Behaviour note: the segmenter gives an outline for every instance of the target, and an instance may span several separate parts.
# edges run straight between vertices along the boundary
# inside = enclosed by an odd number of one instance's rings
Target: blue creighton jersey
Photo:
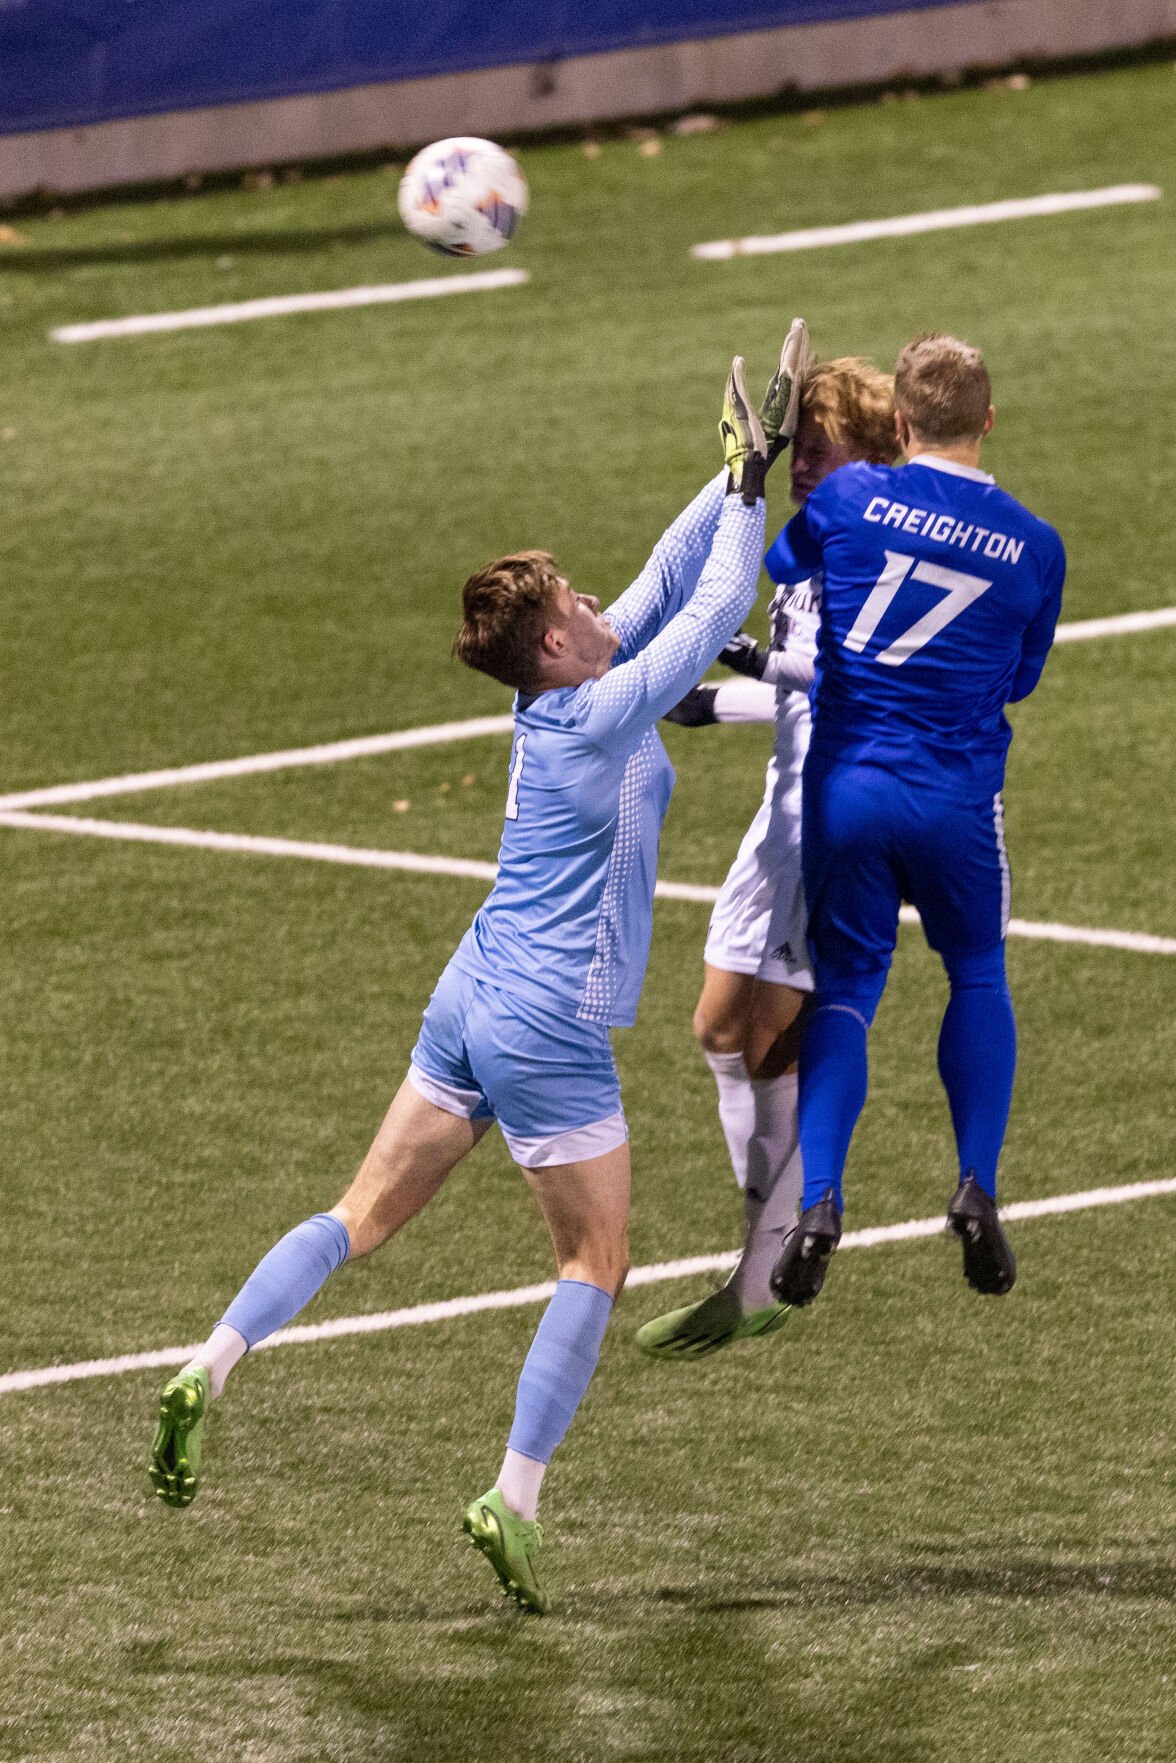
[[[497,883],[453,957],[458,966],[524,1003],[598,1024],[632,1024],[648,958],[659,836],[675,776],[654,724],[692,687],[740,625],[755,601],[763,539],[763,502],[748,508],[737,496],[724,496],[725,473],[708,485],[663,536],[640,577],[605,613],[622,642],[608,674],[580,685],[518,698]]]
[[[987,797],[1000,789],[1011,732],[1003,707],[1031,693],[1044,667],[1060,608],[1066,557],[1059,536],[981,472],[928,454],[897,468],[855,464],[838,469],[817,488],[767,552],[766,566],[775,581],[797,580],[824,571],[815,683],[812,750],[845,763],[878,763],[913,781]]]

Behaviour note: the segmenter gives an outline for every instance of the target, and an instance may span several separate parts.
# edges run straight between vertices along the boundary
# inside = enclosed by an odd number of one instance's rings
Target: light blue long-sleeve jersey
[[[605,613],[622,642],[608,674],[580,685],[517,698],[505,820],[496,885],[454,955],[455,964],[526,1005],[600,1024],[632,1024],[648,958],[659,838],[675,775],[654,724],[694,685],[743,621],[755,601],[763,539],[764,506],[724,495],[725,472],[711,482],[663,535],[639,578]]]

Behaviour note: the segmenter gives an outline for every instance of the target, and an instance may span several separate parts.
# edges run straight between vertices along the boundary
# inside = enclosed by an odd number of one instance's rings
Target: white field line
[[[1161,188],[1150,184],[1129,184],[1081,192],[1053,194],[909,214],[895,217],[796,230],[769,236],[752,236],[701,243],[691,247],[691,255],[697,259],[722,260],[738,256],[792,252],[1006,221],[1151,201],[1162,197]]]
[[[85,782],[63,784],[0,796],[0,811],[67,804],[286,769],[334,763],[401,750],[512,732],[513,715],[501,714],[400,730],[384,734],[348,739],[307,747],[182,766]]]
[[[268,857],[301,859],[369,869],[453,876],[493,883],[497,867],[490,862],[293,839],[138,823],[129,823],[41,812],[1,811],[0,828],[63,833],[68,835]],[[1170,956],[1176,955],[1176,939],[1137,932],[1010,919],[1007,932],[1010,936]],[[712,905],[720,892],[715,886],[666,881],[656,882],[656,898]],[[902,923],[917,924],[920,920],[914,908],[904,907],[899,914]]]
[[[51,330],[52,339],[62,344],[239,323],[258,319],[406,301],[517,286],[530,280],[525,270],[510,268],[387,284],[364,286],[327,292],[263,298],[208,307],[73,324]]]
[[[40,829],[112,840],[165,845],[271,857],[288,857],[365,868],[448,875],[493,882],[497,872],[495,863],[346,846],[329,843],[102,820],[79,817],[15,811],[0,813],[0,826],[30,830]]]
[[[1055,644],[1096,639],[1106,636],[1131,634],[1176,625],[1176,607],[1165,608],[1081,621],[1073,621],[1059,625],[1055,633]]]
[[[420,1304],[392,1311],[282,1328],[257,1345],[260,1350],[388,1331],[460,1318],[489,1311],[525,1307],[549,1300],[556,1288],[553,1282]],[[181,1364],[198,1350],[198,1343],[63,1365],[15,1371],[0,1376],[0,1395],[61,1383]],[[1089,1190],[1045,1199],[1017,1202],[1001,1209],[1004,1220],[1026,1220],[1176,1194],[1176,1178]],[[731,1269],[739,1258],[736,1250],[646,1265],[630,1270],[626,1284],[631,1288]],[[943,1213],[933,1217],[846,1232],[841,1241],[841,1249],[870,1247],[936,1236],[946,1231]]]
[[[513,716],[501,714],[400,730],[385,734],[347,739],[313,746],[181,766],[90,781],[63,784],[0,795],[0,812],[61,805],[298,767],[334,763],[406,749],[511,732]],[[1176,606],[1059,625],[1054,640],[1059,643],[1130,634],[1176,625]]]

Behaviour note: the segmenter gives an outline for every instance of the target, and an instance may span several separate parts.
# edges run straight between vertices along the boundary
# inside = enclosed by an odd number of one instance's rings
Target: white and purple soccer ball
[[[475,137],[460,137],[439,141],[420,150],[410,162],[399,184],[398,205],[403,224],[415,237],[434,249],[455,256],[481,255],[501,248],[511,240],[528,205],[528,186],[512,156],[493,142]]]

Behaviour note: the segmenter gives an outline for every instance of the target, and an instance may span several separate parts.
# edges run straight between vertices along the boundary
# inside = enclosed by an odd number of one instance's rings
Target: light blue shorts
[[[408,1075],[417,1091],[442,1109],[473,1120],[496,1119],[515,1161],[525,1167],[541,1167],[586,1160],[616,1148],[628,1138],[608,1028],[518,1004],[504,993],[450,964],[443,973],[427,1007]]]

